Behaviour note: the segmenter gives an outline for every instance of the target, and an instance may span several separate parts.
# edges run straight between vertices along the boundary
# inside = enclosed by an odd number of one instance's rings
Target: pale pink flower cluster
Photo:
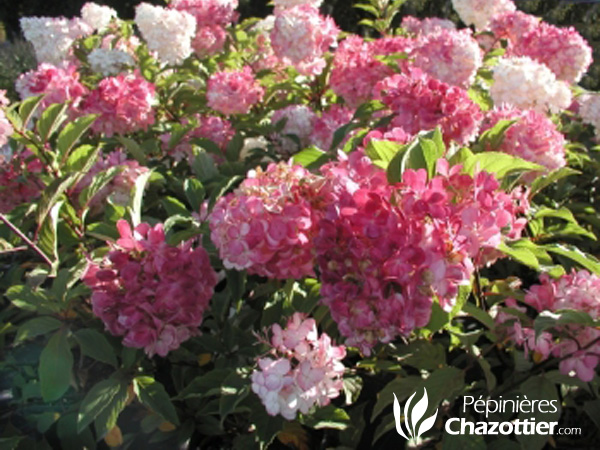
[[[493,101],[496,106],[507,104],[520,109],[533,109],[542,113],[550,112],[556,113],[569,107],[572,101],[572,97],[568,84],[557,79],[553,72],[545,65],[526,57],[509,57],[501,59],[493,69],[493,84],[489,91]]]
[[[6,145],[11,135],[13,134],[14,130],[10,122],[6,116],[4,108],[9,105],[9,100],[7,99],[5,90],[0,90],[0,148]]]
[[[238,0],[175,0],[168,5],[171,8],[191,14],[196,20],[197,27],[195,36],[192,41],[192,46],[196,54],[201,57],[205,57],[222,51],[227,37],[225,27],[237,19],[236,9],[238,6]]]
[[[413,16],[404,16],[401,23],[401,27],[410,33],[417,35],[426,35],[441,30],[439,29],[454,30],[456,29],[455,23],[447,19],[437,18],[436,17],[430,18],[419,19]]]
[[[503,240],[519,238],[526,222],[516,216],[525,209],[514,201],[512,196],[500,190],[498,181],[490,174],[481,171],[473,177],[461,173],[461,166],[449,167],[445,160],[438,161],[438,175],[428,181],[425,169],[404,171],[402,182],[394,186],[389,185],[384,171],[376,167],[360,152],[340,156],[340,161],[324,166],[323,172],[328,182],[324,189],[330,193],[314,243],[320,275],[322,300],[328,307],[348,345],[356,346],[366,355],[377,342],[389,342],[400,335],[406,336],[415,328],[425,326],[429,320],[433,300],[436,296],[444,310],[452,309],[460,285],[468,285],[475,266],[482,266],[499,256],[495,249]]]
[[[326,63],[323,56],[336,43],[339,30],[332,18],[320,15],[318,9],[308,5],[301,5],[288,8],[275,10],[275,22],[274,27],[270,35],[272,47],[277,57],[287,64],[293,65],[302,75],[319,75],[325,67]]]
[[[161,62],[173,65],[181,64],[192,52],[191,42],[196,33],[196,21],[194,16],[184,11],[164,8],[146,3],[140,3],[135,9],[135,22],[141,33],[150,51],[156,52],[158,58]]]
[[[4,155],[0,152],[0,213],[8,213],[17,206],[35,199],[41,194],[44,185],[36,179],[35,174],[42,172],[43,167],[40,161],[34,157],[30,150],[26,150],[19,153]]]
[[[333,67],[330,78],[330,87],[337,95],[341,96],[350,107],[356,107],[372,98],[372,92],[375,85],[385,78],[394,74],[394,70],[375,58],[393,53],[407,53],[412,50],[414,44],[412,40],[402,37],[382,39],[371,42],[365,42],[361,37],[351,36],[342,41],[334,55]]]
[[[405,72],[391,76],[377,83],[373,90],[374,98],[382,101],[391,111],[394,115],[390,128],[399,127],[404,129],[408,133],[413,135],[423,130],[432,130],[440,125],[445,142],[455,141],[460,144],[465,144],[474,139],[479,129],[479,125],[483,117],[481,110],[469,97],[466,91],[458,87],[449,85],[433,78],[417,68],[408,68]]]
[[[112,20],[117,18],[117,14],[115,10],[107,6],[103,6],[92,2],[89,2],[84,4],[81,10],[81,17],[85,23],[89,25],[92,29],[100,31],[104,30],[109,25]]]
[[[595,129],[596,135],[600,136],[600,93],[588,93],[578,97],[579,109],[579,113],[584,123],[592,125]]]
[[[321,116],[317,117],[314,123],[313,129],[309,137],[309,142],[313,145],[325,151],[329,150],[332,144],[335,132],[341,127],[351,122],[355,110],[344,105],[334,104],[325,111],[322,112]],[[349,139],[348,135],[345,139]]]
[[[502,142],[497,150],[506,153],[514,155],[543,166],[552,171],[566,166],[565,151],[566,141],[563,134],[559,132],[555,125],[548,117],[533,110],[522,111],[511,107],[495,108],[487,113],[481,131],[485,131],[491,128],[500,120],[518,120],[506,132]]]
[[[503,13],[515,11],[516,7],[512,0],[452,0],[452,4],[454,9],[458,14],[463,22],[467,25],[474,25],[477,31],[482,31],[487,29],[490,21],[493,17]]]
[[[134,66],[135,62],[134,58],[128,53],[124,51],[115,49],[95,48],[88,54],[88,61],[91,67],[92,71],[107,76],[116,75],[128,67]]]
[[[125,134],[148,128],[150,125],[154,124],[155,116],[152,105],[155,99],[155,88],[153,84],[147,81],[137,71],[133,73],[122,73],[115,77],[104,78],[98,85],[84,100],[81,104],[81,109],[84,114],[100,114],[91,128],[97,133],[103,133],[110,138],[115,134]]]
[[[539,26],[540,18],[527,14],[521,11],[512,11],[494,16],[490,22],[490,31],[493,32],[496,39],[506,39],[507,41],[509,51],[515,45],[519,43],[522,37]]]
[[[211,266],[207,252],[201,247],[194,249],[190,240],[177,247],[166,244],[162,223],[152,227],[145,222],[132,229],[126,221],[121,220],[116,224],[121,238],[110,244],[111,250],[100,264],[90,263],[83,277],[84,282],[93,290],[91,301],[94,314],[103,321],[108,331],[116,336],[124,336],[123,345],[136,348],[143,348],[148,356],[158,355],[163,357],[192,336],[198,335],[204,312],[208,307],[218,278]]]
[[[56,66],[46,63],[42,63],[35,69],[20,75],[15,84],[16,89],[20,96],[23,100],[29,97],[45,94],[40,107],[44,108],[54,103],[62,103],[70,101],[72,110],[78,109],[77,108],[88,91],[79,81],[79,74],[76,66],[72,64],[68,64],[64,66]]]
[[[129,204],[131,196],[135,183],[139,176],[147,172],[148,168],[140,165],[137,161],[128,159],[126,153],[121,150],[117,150],[105,155],[100,156],[90,170],[75,187],[74,192],[78,193],[91,184],[95,176],[100,172],[113,167],[118,167],[122,170],[103,188],[97,192],[90,203],[90,207],[94,209],[100,209],[109,198],[113,204],[124,206]]]
[[[482,52],[477,41],[473,39],[471,30],[467,29],[459,30],[449,30],[440,28],[428,34],[421,35],[418,39],[411,57],[414,57],[414,64],[434,78],[451,85],[467,88],[473,83],[477,72],[483,63]]]
[[[526,56],[546,65],[556,75],[557,79],[571,83],[579,82],[592,62],[592,50],[587,42],[573,27],[561,28],[542,22],[515,42],[510,51],[516,56]]]
[[[310,136],[313,130],[315,122],[317,118],[316,114],[307,105],[291,105],[274,112],[270,122],[274,125],[285,119],[285,124],[282,130],[270,137],[274,142],[278,152],[284,155],[290,155],[308,146]],[[288,137],[289,134],[295,137],[295,139]]]
[[[250,67],[246,66],[242,70],[234,71],[223,71],[214,73],[208,80],[206,97],[208,101],[208,106],[216,111],[227,115],[236,114],[247,114],[254,105],[262,101],[264,90],[254,76]]]
[[[248,176],[236,190],[219,200],[211,213],[209,220],[212,240],[216,246],[227,269],[246,270],[250,273],[276,279],[300,278],[314,275],[313,266],[313,239],[318,218],[311,205],[310,185],[317,177],[301,167],[282,162],[278,164],[271,163],[265,171],[258,168],[249,172]]]
[[[275,323],[271,328],[272,336],[268,344],[272,347],[269,356],[258,359],[258,368],[252,374],[252,390],[259,396],[269,415],[275,416],[281,414],[286,420],[295,420],[298,411],[306,415],[315,406],[323,407],[329,404],[332,399],[338,397],[343,387],[344,366],[342,361],[346,355],[345,346],[334,346],[331,339],[326,333],[318,334],[315,320],[300,313],[296,313],[289,319],[285,330]]]
[[[497,322],[509,325],[505,330],[509,339],[524,347],[526,352],[535,352],[538,360],[545,360],[551,355],[560,358],[559,369],[563,374],[576,376],[587,383],[595,377],[595,369],[600,363],[600,329],[577,324],[570,324],[554,327],[555,331],[561,336],[556,340],[550,332],[544,330],[536,340],[534,329],[521,323],[519,319],[513,315],[501,312],[496,318]],[[585,270],[574,271],[557,279],[551,279],[546,273],[540,276],[541,284],[531,286],[525,297],[525,303],[533,307],[539,313],[546,311],[554,312],[566,309],[586,312],[594,320],[600,319],[600,277]],[[516,303],[510,298],[506,304],[511,307],[515,307]]]
[[[273,0],[273,5],[274,3],[275,8],[288,8],[296,6],[307,5],[311,6],[315,8],[319,8],[323,2],[323,0]]]
[[[45,17],[25,17],[20,19],[20,23],[25,39],[29,41],[33,45],[38,62],[59,65],[69,58],[72,44],[77,39],[91,34],[93,30],[89,25],[79,18],[69,19],[62,17],[55,18]]]

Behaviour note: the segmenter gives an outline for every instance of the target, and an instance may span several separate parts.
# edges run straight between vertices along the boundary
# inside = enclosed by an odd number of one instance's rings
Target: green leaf
[[[15,339],[15,343],[16,343],[42,335],[50,332],[56,330],[61,327],[62,323],[60,320],[49,316],[43,316],[31,319],[20,326],[19,327]]]
[[[60,440],[60,448],[63,450],[80,450],[84,449],[89,450],[96,450],[96,443],[90,428],[85,428],[79,433],[77,429],[77,414],[73,412],[62,415],[58,421],[56,428],[57,434]]]
[[[90,145],[82,145],[73,150],[70,155],[69,155],[65,164],[65,172],[82,172],[87,173],[89,169],[96,161],[101,148]]]
[[[221,425],[228,415],[234,412],[239,403],[250,393],[250,385],[247,379],[244,379],[238,372],[233,372],[223,380],[220,390],[221,395],[219,399],[219,413],[221,417]]]
[[[78,118],[72,122],[68,123],[58,135],[56,147],[59,159],[63,164],[69,155],[70,152],[81,137],[91,126],[98,116],[99,115],[88,115]]]
[[[557,312],[543,311],[537,316],[534,322],[534,328],[536,333],[536,337],[546,330],[558,326],[562,326],[570,324],[582,325],[588,327],[592,327],[597,326],[593,319],[587,312],[576,310],[562,310]]]
[[[354,114],[353,118],[361,120],[370,119],[374,113],[387,109],[384,103],[378,100],[371,100],[360,105]]]
[[[470,315],[486,326],[487,328],[491,329],[495,328],[495,323],[493,318],[485,311],[479,308],[472,303],[466,303],[463,308],[464,312]]]
[[[200,181],[195,178],[187,178],[184,183],[184,191],[187,199],[194,212],[199,212],[206,193],[203,185]]]
[[[37,122],[37,129],[43,143],[47,141],[67,117],[65,113],[68,107],[68,104],[52,104],[43,112]]]
[[[463,168],[463,172],[473,175],[477,167],[481,171],[485,171],[494,174],[496,178],[501,179],[510,174],[515,172],[532,171],[545,171],[544,167],[530,162],[518,157],[504,153],[491,151],[482,153],[475,154],[464,163]]]
[[[492,128],[482,133],[478,141],[478,143],[483,151],[494,151],[498,149],[501,145],[504,139],[505,134],[511,126],[519,120],[510,120],[502,119],[497,122]]]
[[[565,167],[554,171],[548,174],[543,174],[534,180],[531,186],[530,196],[531,198],[546,187],[564,178],[582,173],[574,169],[567,167]]]
[[[110,406],[112,401],[122,388],[122,383],[113,378],[101,381],[94,385],[86,395],[80,405],[77,417],[77,430],[79,434],[82,431],[97,418],[102,411]]]
[[[582,251],[578,248],[572,245],[562,244],[549,244],[541,246],[541,247],[549,252],[565,257],[577,263],[591,272],[595,273],[596,275],[600,275],[600,261],[592,255],[589,254]]]
[[[303,423],[304,425],[314,429],[329,429],[346,430],[350,423],[350,418],[345,410],[330,404],[325,407],[319,408],[311,415],[304,418]]]
[[[41,392],[44,401],[49,402],[57,400],[62,397],[69,388],[73,363],[73,356],[67,338],[67,329],[62,329],[53,335],[41,353],[38,371],[39,373]]]
[[[518,262],[532,268],[536,270],[540,270],[540,265],[539,261],[534,253],[530,249],[526,248],[511,247],[510,245],[503,242],[499,245],[497,249],[513,259]]]
[[[120,414],[126,406],[129,395],[128,386],[125,382],[120,382],[118,391],[100,412],[96,417],[94,421],[94,427],[96,431],[96,435],[98,439],[104,437],[117,423],[118,418]]]
[[[135,159],[142,165],[147,166],[147,159],[146,154],[143,148],[135,141],[133,139],[122,136],[118,135],[120,136],[116,136],[117,140],[124,146],[125,146],[128,151],[133,157]]]
[[[392,141],[372,139],[368,144],[365,150],[367,155],[375,164],[384,169],[387,169],[391,162],[398,155],[402,153],[406,146]]]
[[[408,144],[403,147],[403,151],[398,151],[390,162],[387,168],[387,178],[390,183],[395,183],[401,181],[403,172],[408,169],[425,169],[430,177],[434,175],[436,170],[437,160],[443,156],[446,150],[439,127],[435,131],[422,132]]]
[[[175,409],[169,397],[162,384],[158,382],[153,378],[148,376],[139,376],[134,379],[134,387],[136,394],[141,402],[143,404],[161,416],[165,420],[175,425],[179,425],[179,420]]]
[[[92,329],[82,329],[73,334],[78,343],[83,354],[98,361],[117,367],[118,364],[115,352],[113,347],[102,333]]]
[[[135,182],[134,187],[134,191],[131,203],[130,212],[132,223],[134,227],[141,223],[142,211],[142,203],[145,189],[148,182],[154,170],[149,170],[138,176]]]
[[[19,107],[19,115],[22,122],[22,126],[26,127],[33,116],[39,107],[42,101],[43,101],[44,95],[39,95],[41,96],[30,97],[22,101]]]
[[[192,398],[199,398],[220,393],[223,380],[233,373],[231,369],[215,369],[203,375],[195,378],[183,389],[179,393],[176,398],[180,400]]]
[[[219,173],[217,169],[211,156],[204,151],[199,151],[195,150],[194,153],[194,159],[192,165],[192,169],[197,178],[203,183],[205,183],[215,178]]]
[[[49,186],[45,188],[39,201],[37,210],[36,219],[39,227],[41,227],[47,216],[55,205],[62,194],[72,185],[75,180],[76,174],[72,173],[53,181]]]
[[[470,99],[480,107],[482,111],[487,111],[493,108],[493,101],[488,91],[482,87],[477,85],[474,85],[469,88],[467,92]]]
[[[93,178],[89,186],[84,189],[80,194],[78,199],[80,204],[84,206],[88,206],[91,201],[96,194],[100,191],[118,174],[122,171],[122,167],[111,167],[96,174]]]
[[[314,146],[305,149],[297,153],[293,157],[294,163],[310,169],[317,168],[325,163],[330,160],[330,155]]]
[[[15,286],[11,286],[5,293],[6,297],[18,308],[28,311],[40,313],[50,313],[57,312],[61,309],[48,297],[42,289],[34,290],[30,287],[26,285],[17,285]]]
[[[38,237],[38,244],[39,246],[53,262],[52,273],[54,273],[58,265],[58,235],[57,237],[59,214],[64,203],[63,200],[59,201],[51,208],[50,213],[42,225]]]
[[[446,365],[446,358],[445,349],[440,343],[434,343],[424,340],[412,341],[408,346],[404,346],[401,348],[400,363],[403,365],[408,365],[423,370],[433,370],[441,368]]]

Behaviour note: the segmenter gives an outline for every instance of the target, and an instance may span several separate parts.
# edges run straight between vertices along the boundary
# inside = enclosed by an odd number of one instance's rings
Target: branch
[[[52,261],[48,257],[38,246],[25,235],[22,231],[9,221],[9,220],[5,215],[0,213],[0,220],[3,222],[32,249],[43,259],[45,263],[52,267],[53,265]]]

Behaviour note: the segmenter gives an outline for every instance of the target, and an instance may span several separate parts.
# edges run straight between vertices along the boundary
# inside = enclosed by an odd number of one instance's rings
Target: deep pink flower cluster
[[[309,138],[309,142],[322,150],[327,151],[331,146],[335,132],[342,126],[347,124],[352,120],[354,113],[354,109],[338,104],[334,104],[315,119],[313,129]]]
[[[490,174],[481,171],[474,177],[460,173],[461,166],[449,168],[447,162],[440,160],[437,176],[428,181],[425,170],[406,170],[400,185],[389,186],[386,175],[358,151],[324,167],[323,172],[328,182],[325,188],[330,196],[314,242],[320,275],[322,300],[329,308],[348,344],[358,346],[366,355],[377,342],[388,342],[400,335],[408,335],[414,328],[424,326],[429,321],[433,299],[437,297],[442,307],[447,310],[453,306],[460,285],[469,284],[475,266],[482,266],[498,256],[495,249],[503,240],[518,238],[525,224],[524,219],[518,219],[517,214],[522,211],[509,195],[499,190],[499,182]]]
[[[317,222],[317,215],[311,206],[310,184],[317,178],[302,167],[284,163],[272,164],[264,171],[259,168],[249,172],[248,176],[237,190],[218,200],[209,218],[212,240],[218,249],[226,268],[241,270],[246,269],[249,273],[278,279],[297,278],[314,275],[312,242]]]
[[[208,255],[202,247],[192,249],[192,240],[175,247],[166,244],[162,223],[153,227],[143,222],[133,230],[126,221],[120,220],[117,224],[120,236],[105,259],[99,264],[91,263],[83,277],[84,282],[93,290],[91,300],[94,314],[102,320],[109,332],[117,336],[124,336],[123,343],[127,347],[143,348],[150,357],[156,354],[163,356],[178,348],[182,342],[197,334],[217,282],[217,276],[210,264]]]
[[[333,67],[330,78],[330,86],[333,91],[344,99],[349,106],[356,107],[372,98],[372,92],[375,85],[381,80],[394,74],[394,70],[376,58],[376,56],[382,56],[394,53],[407,53],[412,50],[414,44],[411,39],[401,37],[380,39],[372,42],[366,42],[358,36],[351,36],[342,41],[334,55]]]
[[[413,52],[411,54],[414,59],[415,66],[420,68],[432,77],[447,84],[467,88],[473,83],[476,74],[483,62],[482,52],[470,29],[452,30],[439,28],[430,33],[419,36]]]
[[[569,324],[554,328],[562,336],[556,340],[550,332],[544,331],[536,339],[534,329],[522,324],[516,316],[505,313],[499,313],[495,320],[510,326],[505,330],[508,338],[524,348],[526,352],[534,352],[534,358],[539,361],[546,359],[551,355],[561,359],[559,369],[563,374],[576,376],[587,383],[594,378],[596,368],[600,363],[600,329],[576,324]],[[541,284],[533,285],[525,296],[525,302],[540,313],[544,311],[554,312],[565,309],[587,312],[594,320],[600,319],[600,302],[598,294],[600,290],[600,277],[585,270],[574,271],[557,279],[551,279],[546,273],[540,276]],[[514,308],[517,302],[509,298],[507,305]]]
[[[566,141],[563,134],[557,130],[556,126],[547,116],[532,110],[523,111],[506,106],[500,108],[496,108],[488,112],[482,125],[482,132],[492,128],[499,120],[518,120],[506,132],[502,142],[497,150],[506,153],[514,155],[535,163],[544,166],[550,171],[566,166],[565,153]],[[532,173],[532,177],[537,176]]]
[[[318,9],[312,6],[305,4],[286,8],[277,8],[275,12],[275,23],[270,35],[272,46],[276,56],[281,59],[284,63],[292,65],[301,73],[305,75],[319,75],[325,67],[326,63],[323,55],[336,43],[339,30],[332,18],[320,15]]]
[[[0,213],[7,213],[16,207],[26,202],[30,202],[39,196],[43,188],[43,184],[35,178],[35,174],[40,173],[43,167],[40,161],[28,150],[22,152],[17,154],[11,154],[9,147],[8,155],[0,153]]]
[[[155,88],[153,84],[147,81],[137,71],[133,73],[123,73],[113,77],[104,78],[81,104],[81,109],[84,114],[100,114],[91,128],[97,133],[103,133],[110,138],[115,134],[125,134],[145,129],[154,124],[155,116],[152,105],[155,100]]]
[[[440,125],[446,142],[455,141],[460,144],[465,144],[474,139],[477,134],[483,115],[480,109],[469,97],[466,91],[458,87],[449,85],[431,77],[418,68],[408,68],[406,72],[389,77],[377,83],[373,90],[375,98],[381,100],[394,114],[390,128],[397,127],[403,128],[407,133],[414,135],[423,130],[431,130]]]
[[[20,75],[15,84],[16,89],[23,100],[29,97],[45,94],[45,96],[40,107],[44,108],[54,103],[63,103],[67,101],[71,101],[71,109],[73,110],[77,108],[83,97],[87,94],[87,89],[79,82],[79,74],[75,65],[69,64],[63,67],[57,67],[48,63],[42,63],[35,69]]]
[[[227,115],[234,114],[246,114],[250,111],[251,107],[262,100],[264,94],[264,90],[254,76],[250,67],[246,66],[242,70],[236,71],[223,71],[215,73],[209,78],[207,88],[207,94],[208,106],[217,111]]]
[[[300,313],[295,313],[289,320],[284,330],[277,323],[271,327],[272,337],[267,343],[272,347],[269,356],[258,359],[259,369],[254,370],[252,377],[252,390],[259,396],[269,415],[274,416],[280,414],[287,420],[295,420],[298,411],[306,415],[315,406],[323,407],[329,404],[332,399],[338,397],[343,385],[344,366],[342,361],[346,354],[345,346],[334,346],[327,333],[318,334],[315,320]]]
[[[548,66],[555,74],[557,79],[572,83],[579,81],[592,63],[592,49],[584,38],[572,27],[560,28],[541,21],[538,26],[527,33],[515,43],[512,49],[513,54],[519,56],[527,56]]]

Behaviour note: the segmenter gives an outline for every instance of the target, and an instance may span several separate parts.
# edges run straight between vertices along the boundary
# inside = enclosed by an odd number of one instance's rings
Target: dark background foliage
[[[515,0],[517,7],[525,12],[542,17],[545,21],[561,26],[574,26],[589,42],[594,49],[594,59],[595,63],[581,83],[586,88],[596,90],[600,89],[600,19],[600,0]],[[59,1],[37,0],[0,0],[0,21],[4,22],[9,40],[19,37],[19,18],[25,16],[61,16],[72,17],[78,14],[86,0],[63,0]],[[360,3],[360,0],[325,0],[322,10],[335,18],[336,23],[344,30],[365,34],[366,30],[357,25],[360,19],[365,17],[365,13],[352,7],[353,4]],[[408,0],[401,9],[401,15],[413,15],[419,17],[446,17],[458,23],[459,19],[454,11],[450,0]],[[240,0],[239,10],[242,17],[265,16],[271,12],[272,8],[266,0]],[[97,3],[108,5],[116,9],[122,18],[133,18],[135,4],[140,0],[96,0]],[[151,3],[164,4],[164,0],[145,0]]]

